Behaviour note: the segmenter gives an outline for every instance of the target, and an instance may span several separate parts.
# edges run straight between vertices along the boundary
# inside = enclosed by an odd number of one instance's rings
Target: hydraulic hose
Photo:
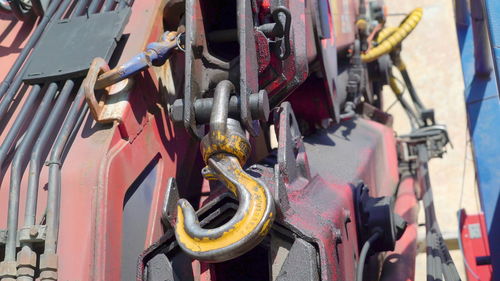
[[[28,127],[21,143],[15,154],[11,167],[11,172],[9,196],[8,215],[7,223],[8,227],[8,237],[6,245],[6,258],[10,259],[15,258],[16,250],[16,245],[19,205],[20,184],[22,178],[24,161],[25,161],[26,155],[29,151],[43,124],[45,118],[50,108],[56,92],[54,90],[46,93],[38,108],[33,120]],[[39,86],[35,88],[38,90]]]
[[[56,249],[59,215],[60,185],[60,178],[61,156],[67,139],[73,128],[65,122],[61,131],[58,136],[52,149],[48,163],[49,169],[48,196],[47,213],[46,222],[47,228],[44,253],[55,253]]]
[[[3,164],[13,144],[17,138],[20,131],[29,114],[32,110],[40,93],[41,88],[38,84],[32,87],[32,88],[26,101],[17,116],[12,126],[8,132],[5,138],[0,146],[0,165],[4,165]],[[57,84],[53,83],[48,87],[46,94],[57,91]]]
[[[24,227],[32,227],[35,223],[38,193],[40,172],[41,170],[42,155],[49,144],[50,138],[54,133],[54,130],[59,121],[62,117],[61,115],[69,97],[70,92],[74,86],[74,82],[72,80],[68,80],[64,86],[53,110],[50,114],[38,138],[37,139],[32,151],[29,167],[28,187],[26,201],[25,212]]]
[[[6,159],[8,153],[18,134],[29,112],[30,112],[39,96],[41,87],[37,85],[31,89],[30,94],[25,104],[21,110],[17,118],[12,127],[9,131],[0,148],[0,167]],[[5,250],[5,261],[15,261],[16,257],[16,243],[17,237],[12,235],[8,235]],[[10,214],[11,205],[15,195],[10,192],[9,195],[9,207],[8,209]],[[8,229],[8,233],[17,232],[17,223],[13,229],[11,224]]]
[[[364,244],[360,253],[359,258],[356,275],[356,281],[362,281],[363,279],[364,265],[370,248],[373,243],[380,237],[381,233],[377,231],[377,232],[373,233],[369,238]]]
[[[58,258],[56,253],[59,228],[60,211],[61,175],[61,169],[63,153],[67,147],[70,138],[76,127],[80,126],[79,121],[84,120],[79,118],[83,114],[88,114],[88,106],[85,102],[85,94],[81,86],[73,103],[63,124],[62,129],[59,134],[52,149],[48,163],[49,169],[49,189],[47,209],[46,226],[46,235],[44,252],[40,257],[40,263],[42,264],[48,260],[57,261]],[[57,276],[57,272],[50,268],[41,268],[40,276],[42,280],[53,280],[53,275]]]
[[[371,49],[366,53],[361,55],[361,59],[366,63],[371,62],[375,60],[381,56],[389,53],[407,37],[416,26],[421,19],[423,12],[422,8],[417,8],[410,13],[394,32],[384,40],[377,46]]]

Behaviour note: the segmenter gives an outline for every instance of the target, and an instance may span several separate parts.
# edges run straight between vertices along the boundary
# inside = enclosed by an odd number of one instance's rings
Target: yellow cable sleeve
[[[382,43],[385,39],[394,33],[398,28],[399,27],[386,27],[380,31],[377,35],[377,37],[376,41],[378,44]]]
[[[361,55],[361,59],[365,62],[371,62],[375,60],[381,56],[390,53],[393,49],[393,48],[402,42],[416,26],[421,19],[423,12],[423,8],[415,8],[407,17],[393,33],[379,44],[378,46],[373,48],[366,53]]]

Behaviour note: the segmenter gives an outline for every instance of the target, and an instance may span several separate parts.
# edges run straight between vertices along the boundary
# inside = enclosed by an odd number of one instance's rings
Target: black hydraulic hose
[[[404,70],[400,70],[400,72],[405,83],[411,98],[414,103],[419,111],[425,110],[425,108],[422,102],[417,94],[406,69],[402,69]]]
[[[452,260],[448,249],[443,240],[438,223],[436,218],[433,197],[428,168],[428,152],[425,144],[418,145],[418,160],[419,158],[418,176],[424,192],[423,199],[425,218],[426,233],[427,271],[427,281],[442,280],[443,274],[445,280],[454,281],[461,281],[455,265]]]
[[[50,138],[54,133],[54,130],[58,122],[62,117],[61,115],[68,100],[69,95],[74,87],[74,83],[72,80],[68,80],[64,86],[53,110],[47,120],[32,150],[29,166],[29,174],[25,210],[24,227],[30,227],[35,225],[38,193],[40,174],[43,159],[42,158],[43,153],[49,144]]]
[[[362,281],[363,279],[364,265],[370,248],[373,243],[380,237],[381,233],[377,231],[377,232],[373,233],[369,238],[364,244],[360,253],[357,269],[356,276],[356,281]]]
[[[19,70],[35,45],[58,7],[61,0],[52,0],[50,5],[47,10],[37,27],[20,53],[14,64],[11,67],[4,80],[0,86],[0,99],[4,95]]]
[[[48,163],[49,169],[48,194],[47,204],[46,227],[46,234],[44,254],[52,254],[56,253],[57,242],[59,226],[59,211],[61,184],[61,163],[64,150],[75,125],[78,119],[83,105],[83,110],[87,111],[88,107],[87,103],[85,103],[85,95],[82,87],[81,86],[70,109],[66,119],[51,151]]]
[[[36,102],[40,93],[41,89],[40,85],[35,85],[31,90],[28,98],[12,127],[0,147],[0,165],[1,167],[6,158],[8,153],[18,134],[23,124],[27,114],[29,113]],[[7,239],[7,245],[5,249],[5,261],[15,261],[16,257],[16,237],[8,234]],[[11,195],[9,195],[9,211],[10,207]]]
[[[11,167],[11,172],[9,196],[7,225],[8,233],[6,244],[5,252],[6,259],[15,259],[16,255],[16,245],[19,205],[20,185],[23,173],[23,166],[27,156],[43,124],[45,118],[52,104],[52,100],[57,92],[53,91],[46,94],[38,107],[38,109],[35,114],[33,120],[28,127],[21,143],[15,154]]]
[[[40,93],[41,87],[38,85],[34,85],[31,90],[27,99],[17,116],[12,126],[8,132],[5,138],[0,146],[0,167],[4,162],[23,125],[35,105]],[[48,87],[46,94],[57,91],[57,84],[53,83]]]
[[[397,95],[397,98],[403,108],[407,114],[410,121],[410,124],[413,130],[414,129],[421,126],[421,122],[419,122],[419,119],[416,114],[408,103],[404,98],[402,95]]]
[[[461,280],[455,265],[451,257],[451,256],[442,236],[438,236],[438,247],[440,248],[441,252],[441,257],[443,270],[443,274],[445,278],[445,280],[455,281],[459,281]]]

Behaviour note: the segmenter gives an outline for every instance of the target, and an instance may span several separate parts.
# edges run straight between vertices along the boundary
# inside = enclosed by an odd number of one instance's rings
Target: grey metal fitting
[[[262,90],[258,93],[249,95],[249,104],[251,116],[253,120],[258,120],[267,121],[270,111],[269,106],[268,93],[264,90]],[[205,124],[209,123],[213,104],[213,98],[203,98],[195,101],[194,105],[196,124]],[[176,123],[184,121],[184,105],[182,99],[178,99],[170,106],[169,113],[171,120]],[[240,120],[240,97],[232,95],[229,100],[229,105],[228,112],[229,118]]]
[[[57,281],[58,279],[58,258],[57,254],[53,253],[45,253],[40,256],[40,280],[45,281]]]
[[[4,261],[0,263],[0,280],[5,281],[15,281],[17,276],[17,262],[15,261]]]
[[[18,231],[19,239],[20,243],[40,243],[44,241],[46,234],[46,226],[44,225],[32,225],[34,226],[23,227]]]
[[[17,257],[17,270],[18,280],[34,280],[35,271],[36,267],[37,257],[36,253],[26,246],[24,246],[18,254]]]

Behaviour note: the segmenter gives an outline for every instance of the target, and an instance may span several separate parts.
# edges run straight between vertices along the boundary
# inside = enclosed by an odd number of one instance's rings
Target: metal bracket
[[[445,146],[450,142],[446,126],[442,125],[432,125],[434,126],[423,127],[418,129],[407,135],[403,135],[398,138],[398,157],[404,162],[414,161],[418,160],[418,145],[424,143],[425,143],[429,159],[438,157],[440,158],[446,151]]]

